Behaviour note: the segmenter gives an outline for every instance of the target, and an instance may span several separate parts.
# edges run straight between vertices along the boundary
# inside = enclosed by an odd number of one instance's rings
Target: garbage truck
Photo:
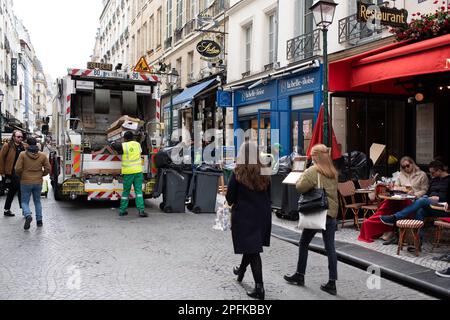
[[[160,80],[157,75],[137,72],[130,73],[97,69],[68,69],[67,76],[57,80],[57,94],[54,100],[52,119],[52,135],[56,141],[50,153],[51,173],[51,182],[56,201],[82,199],[90,201],[113,201],[120,200],[123,189],[123,177],[121,173],[121,163],[122,157],[113,146],[121,144],[121,139],[126,131],[132,130],[143,151],[142,160],[144,176],[143,190],[145,198],[152,198],[157,171],[153,158],[161,148],[162,138]],[[135,198],[134,188],[132,190],[131,199]]]

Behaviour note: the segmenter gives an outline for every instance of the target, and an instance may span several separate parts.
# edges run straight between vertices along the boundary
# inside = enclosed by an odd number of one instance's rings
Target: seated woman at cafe
[[[432,161],[429,166],[429,171],[432,177],[431,185],[426,195],[416,201],[411,205],[396,214],[388,216],[381,216],[380,218],[383,223],[389,226],[394,226],[398,220],[404,219],[408,218],[411,214],[415,213],[415,219],[423,221],[427,217],[450,217],[450,214],[446,212],[432,209],[431,205],[439,203],[444,203],[450,200],[448,197],[450,186],[450,175],[446,166],[441,161]],[[421,239],[423,235],[423,228],[421,231]]]
[[[393,233],[394,229],[392,226],[385,225],[380,219],[381,216],[388,216],[400,211],[412,204],[412,200],[400,200],[396,201],[392,200],[383,201],[375,214],[364,222],[358,239],[359,241],[371,243],[375,239],[379,238],[386,233]],[[408,157],[403,157],[400,162],[400,173],[395,183],[393,190],[402,191],[419,198],[425,195],[429,188],[429,181],[427,175],[416,164],[412,158]],[[394,240],[389,242],[396,242]]]

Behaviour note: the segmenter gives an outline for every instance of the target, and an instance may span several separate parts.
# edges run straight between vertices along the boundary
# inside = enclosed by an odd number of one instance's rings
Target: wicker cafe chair
[[[353,181],[346,181],[348,182],[338,184],[338,191],[340,196],[342,216],[342,228],[344,227],[346,215],[349,209],[351,210],[354,216],[354,223],[358,230],[360,229],[359,222],[359,211],[366,203],[356,203],[355,198],[355,194],[356,189]],[[351,198],[351,203],[347,202],[347,198]]]
[[[378,210],[380,202],[378,196],[378,195],[375,190],[375,200],[373,201],[366,200],[367,204],[361,207],[363,211],[364,215],[364,221],[369,217],[373,215]],[[361,189],[368,189],[375,184],[375,180],[371,179],[367,179],[369,180],[359,180],[358,183],[359,184]],[[369,195],[368,194],[364,194],[364,199],[368,199]]]

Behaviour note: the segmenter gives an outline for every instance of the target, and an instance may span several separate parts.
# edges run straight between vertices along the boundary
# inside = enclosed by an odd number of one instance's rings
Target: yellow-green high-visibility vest
[[[132,142],[123,143],[122,146],[123,146],[122,169],[122,174],[127,175],[135,174],[144,172],[143,171],[142,161],[141,157],[142,151],[140,144],[137,142],[132,141]]]

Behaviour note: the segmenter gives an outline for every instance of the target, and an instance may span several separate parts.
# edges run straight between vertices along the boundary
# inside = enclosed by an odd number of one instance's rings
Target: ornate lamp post
[[[334,19],[335,9],[338,4],[331,0],[318,0],[310,9],[313,13],[314,19],[318,27],[322,30],[323,34],[323,38],[324,80],[323,94],[324,94],[323,101],[325,110],[324,117],[324,142],[323,142],[326,146],[330,146],[329,131],[329,121],[328,112],[329,106],[328,99],[329,101],[328,84],[328,56],[327,39],[328,27],[332,24]]]

